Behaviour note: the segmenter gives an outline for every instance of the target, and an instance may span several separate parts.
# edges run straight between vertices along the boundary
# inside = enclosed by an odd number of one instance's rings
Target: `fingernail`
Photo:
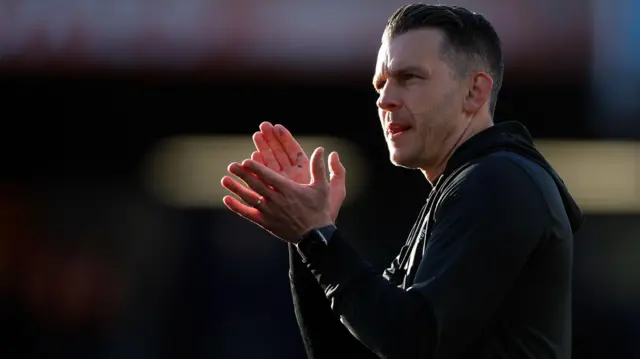
[[[275,128],[277,133],[279,136],[283,136],[284,135],[283,126],[282,126],[279,124],[275,125],[274,128]]]

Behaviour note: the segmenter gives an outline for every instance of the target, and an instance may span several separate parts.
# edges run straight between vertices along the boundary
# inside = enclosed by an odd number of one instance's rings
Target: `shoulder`
[[[544,212],[546,207],[542,190],[541,181],[553,185],[553,178],[541,166],[519,155],[506,152],[498,152],[477,159],[469,163],[445,182],[440,201],[443,207],[462,206],[468,209],[473,208],[495,214],[512,214],[516,212],[530,214],[535,211],[538,215]]]

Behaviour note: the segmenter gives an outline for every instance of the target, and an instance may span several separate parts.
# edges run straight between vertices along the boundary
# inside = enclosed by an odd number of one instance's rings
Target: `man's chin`
[[[390,153],[390,160],[393,165],[404,168],[411,169],[417,169],[419,166],[413,156],[407,156],[392,150]]]

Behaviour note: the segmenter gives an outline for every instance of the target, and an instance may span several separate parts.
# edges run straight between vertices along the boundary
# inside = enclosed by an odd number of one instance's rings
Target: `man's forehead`
[[[437,29],[425,28],[427,29],[412,30],[406,33],[397,36],[390,40],[386,37],[382,42],[378,54],[376,69],[378,73],[399,67],[424,65],[439,59],[440,46],[443,36],[441,31]]]

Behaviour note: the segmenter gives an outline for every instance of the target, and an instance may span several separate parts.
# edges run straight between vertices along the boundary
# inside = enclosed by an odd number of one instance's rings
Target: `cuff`
[[[362,260],[354,250],[341,235],[339,230],[333,229],[331,236],[327,240],[327,245],[298,245],[297,251],[306,259],[304,263],[314,276],[323,289],[332,291],[344,286],[362,275],[373,272],[372,268],[369,264]]]

